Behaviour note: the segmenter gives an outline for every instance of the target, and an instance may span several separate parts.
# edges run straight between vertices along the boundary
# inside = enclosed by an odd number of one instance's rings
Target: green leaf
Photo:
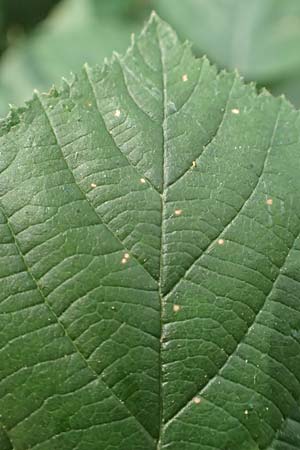
[[[72,82],[43,96],[37,93],[25,109],[14,110],[1,127],[0,192],[0,415],[0,448],[47,450],[75,449],[80,450],[291,450],[299,435],[300,359],[300,309],[299,294],[300,272],[300,168],[299,115],[283,98],[275,99],[264,91],[258,96],[253,86],[244,85],[237,74],[218,73],[205,59],[195,59],[188,45],[181,45],[172,29],[153,14],[151,20],[124,57],[116,57],[103,68],[85,68]]]
[[[215,0],[211,1],[203,0],[186,0],[182,2],[175,0],[156,0],[158,11],[177,28],[184,37],[189,39],[195,44],[198,51],[207,54],[221,67],[238,68],[247,79],[263,82],[269,82],[292,73],[300,67],[299,49],[300,41],[300,4],[298,0]]]
[[[8,111],[8,103],[20,104],[30,96],[33,89],[48,90],[52,83],[60,80],[62,75],[69,76],[70,71],[78,71],[83,64],[87,61],[94,64],[102,62],[105,57],[110,56],[113,50],[125,51],[130,43],[130,34],[138,28],[134,20],[127,17],[124,10],[126,3],[129,8],[129,0],[123,1],[123,5],[114,3],[115,10],[111,11],[107,3],[100,1],[95,9],[94,0],[66,0],[59,5],[49,19],[39,27],[32,37],[22,40],[4,55],[0,68],[0,115],[5,115]]]

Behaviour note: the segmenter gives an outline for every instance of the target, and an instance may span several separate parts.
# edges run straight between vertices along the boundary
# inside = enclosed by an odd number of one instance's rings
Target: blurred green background
[[[9,110],[9,104],[20,105],[30,97],[34,87],[47,92],[53,83],[59,84],[62,76],[70,79],[70,71],[77,72],[85,61],[91,65],[102,63],[105,57],[110,57],[113,51],[123,52],[129,46],[131,33],[139,31],[153,8],[177,30],[182,39],[192,41],[194,50],[198,55],[206,54],[219,68],[238,69],[247,81],[255,81],[259,89],[264,86],[277,96],[284,93],[296,107],[300,107],[300,0],[84,0],[0,0],[0,115],[5,116]]]

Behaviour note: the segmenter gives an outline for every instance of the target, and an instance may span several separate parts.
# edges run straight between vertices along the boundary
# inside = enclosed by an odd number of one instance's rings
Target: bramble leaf
[[[300,156],[300,116],[283,98],[275,99],[265,91],[258,96],[254,86],[244,84],[237,74],[217,73],[205,58],[195,59],[188,44],[182,45],[168,25],[153,14],[148,24],[124,57],[115,56],[103,69],[86,67],[71,81],[43,96],[37,92],[24,109],[14,110],[1,127],[0,192],[0,448],[19,450],[255,450],[292,450],[299,441],[300,353]]]

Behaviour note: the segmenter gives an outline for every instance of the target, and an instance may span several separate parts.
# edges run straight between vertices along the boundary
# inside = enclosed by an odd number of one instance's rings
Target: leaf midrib
[[[160,38],[157,27],[156,30],[157,38],[160,54],[162,76],[162,109],[163,107],[162,137],[162,192],[160,196],[161,206],[161,228],[160,251],[160,257],[159,278],[158,285],[160,305],[160,331],[159,354],[159,410],[160,414],[159,423],[159,434],[157,442],[157,450],[159,450],[161,446],[161,440],[163,429],[163,414],[164,410],[163,395],[163,375],[162,352],[163,326],[163,305],[164,297],[162,289],[163,273],[163,269],[164,265],[163,256],[165,229],[165,222],[164,218],[166,201],[166,145],[166,131],[165,127],[166,119],[167,85],[165,63],[162,44]]]

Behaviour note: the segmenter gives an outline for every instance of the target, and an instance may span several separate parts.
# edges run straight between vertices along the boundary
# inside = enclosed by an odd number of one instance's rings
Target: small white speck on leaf
[[[97,187],[97,184],[93,183],[91,183],[91,186],[93,189]]]
[[[176,208],[175,213],[176,216],[180,216],[182,214],[182,210],[181,209],[177,209]]]
[[[121,261],[123,263],[121,264],[126,264],[128,260],[127,258],[123,257]]]
[[[120,118],[121,113],[122,112],[118,109],[117,109],[114,114],[114,116],[118,118],[119,116]]]
[[[244,412],[245,415],[247,416],[249,413],[250,412],[246,409]]]
[[[193,402],[198,405],[201,403],[201,398],[196,396],[196,397],[193,398]]]
[[[125,259],[129,259],[130,256],[129,253],[125,253],[124,256]]]
[[[196,161],[193,161],[192,163],[192,167],[195,168],[197,167],[197,165]]]
[[[219,239],[218,242],[219,245],[224,245],[225,242],[224,239]]]
[[[266,204],[270,206],[273,205],[273,199],[272,198],[268,198],[266,201]]]
[[[240,110],[238,108],[234,108],[230,111],[234,114],[240,114]]]
[[[141,178],[140,181],[142,184],[145,184],[146,182],[145,178]]]
[[[173,307],[173,311],[175,312],[179,312],[181,308],[180,305],[176,304],[174,304]]]
[[[187,82],[188,80],[188,75],[187,74],[183,74],[182,76],[182,80],[183,82]]]

